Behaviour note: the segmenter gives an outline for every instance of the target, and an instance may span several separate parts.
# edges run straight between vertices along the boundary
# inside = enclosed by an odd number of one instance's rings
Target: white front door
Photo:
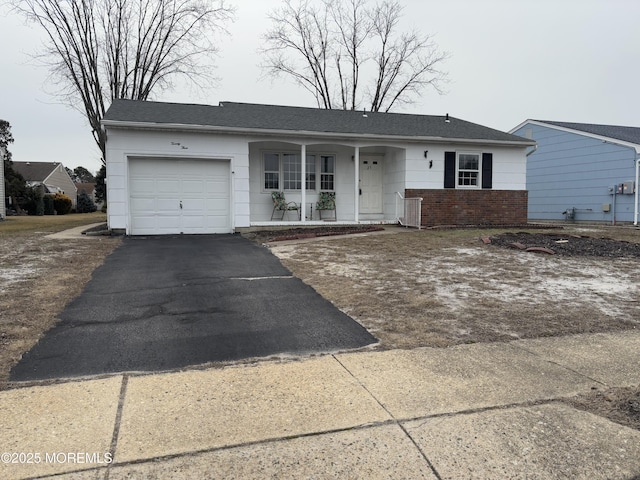
[[[379,214],[383,213],[382,176],[382,157],[368,156],[360,156],[360,162],[359,187],[360,195],[359,212],[365,214]]]
[[[228,233],[232,231],[230,217],[230,185],[229,162],[216,160],[134,158],[129,161],[130,213],[131,224],[129,233],[133,235],[166,234]]]

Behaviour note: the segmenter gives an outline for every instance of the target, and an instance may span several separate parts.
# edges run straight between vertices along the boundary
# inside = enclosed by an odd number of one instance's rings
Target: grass
[[[99,212],[94,213],[59,215],[33,216],[10,216],[0,221],[0,237],[5,237],[38,232],[45,233],[54,233],[76,227],[90,224],[106,222],[106,214]]]

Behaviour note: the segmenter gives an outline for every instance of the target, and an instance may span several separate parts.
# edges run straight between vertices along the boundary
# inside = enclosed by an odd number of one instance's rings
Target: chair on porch
[[[282,212],[280,220],[283,220],[286,213],[290,211],[297,211],[298,215],[298,220],[300,220],[301,213],[301,209],[299,205],[294,202],[286,202],[284,192],[280,191],[274,191],[271,195],[273,202],[273,208],[271,218],[272,221],[277,212]]]
[[[316,205],[316,209],[319,213],[320,220],[322,220],[322,211],[330,210],[334,210],[334,216],[333,220],[337,220],[337,213],[335,192],[319,192],[319,199]]]

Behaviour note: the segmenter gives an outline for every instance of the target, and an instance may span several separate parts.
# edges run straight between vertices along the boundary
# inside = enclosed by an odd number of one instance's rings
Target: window
[[[493,153],[485,152],[481,154],[477,153],[446,151],[445,156],[444,188],[463,188],[471,189],[475,188],[492,189],[493,169]]]
[[[301,190],[301,173],[300,156],[296,154],[282,154],[283,178],[283,188],[286,190]]]
[[[264,155],[264,188],[268,190],[279,190],[279,154],[270,154],[268,153]]]
[[[334,191],[335,164],[335,156],[321,156],[321,160],[320,189],[324,191]]]
[[[302,181],[300,155],[293,153],[263,153],[264,190],[301,190]],[[314,191],[317,189],[318,167],[320,167],[320,190],[334,190],[335,163],[335,155],[320,155],[320,166],[317,161],[318,155],[307,155],[305,166],[305,189]]]
[[[480,158],[479,154],[465,153],[460,153],[458,156],[457,171],[457,185],[460,187],[472,187],[477,188],[479,185],[478,181],[480,173]]]
[[[307,155],[306,162],[306,190],[316,190],[316,159],[315,155]]]

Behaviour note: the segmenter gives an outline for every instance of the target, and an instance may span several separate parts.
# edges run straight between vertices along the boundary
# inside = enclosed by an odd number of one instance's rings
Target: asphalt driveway
[[[269,250],[237,235],[130,237],[97,268],[82,294],[69,304],[60,316],[61,321],[34,346],[11,371],[10,381],[21,381],[71,377],[129,371],[162,371],[211,362],[237,360],[281,354],[305,354],[337,351],[362,347],[377,341],[364,328],[291,274]]]

